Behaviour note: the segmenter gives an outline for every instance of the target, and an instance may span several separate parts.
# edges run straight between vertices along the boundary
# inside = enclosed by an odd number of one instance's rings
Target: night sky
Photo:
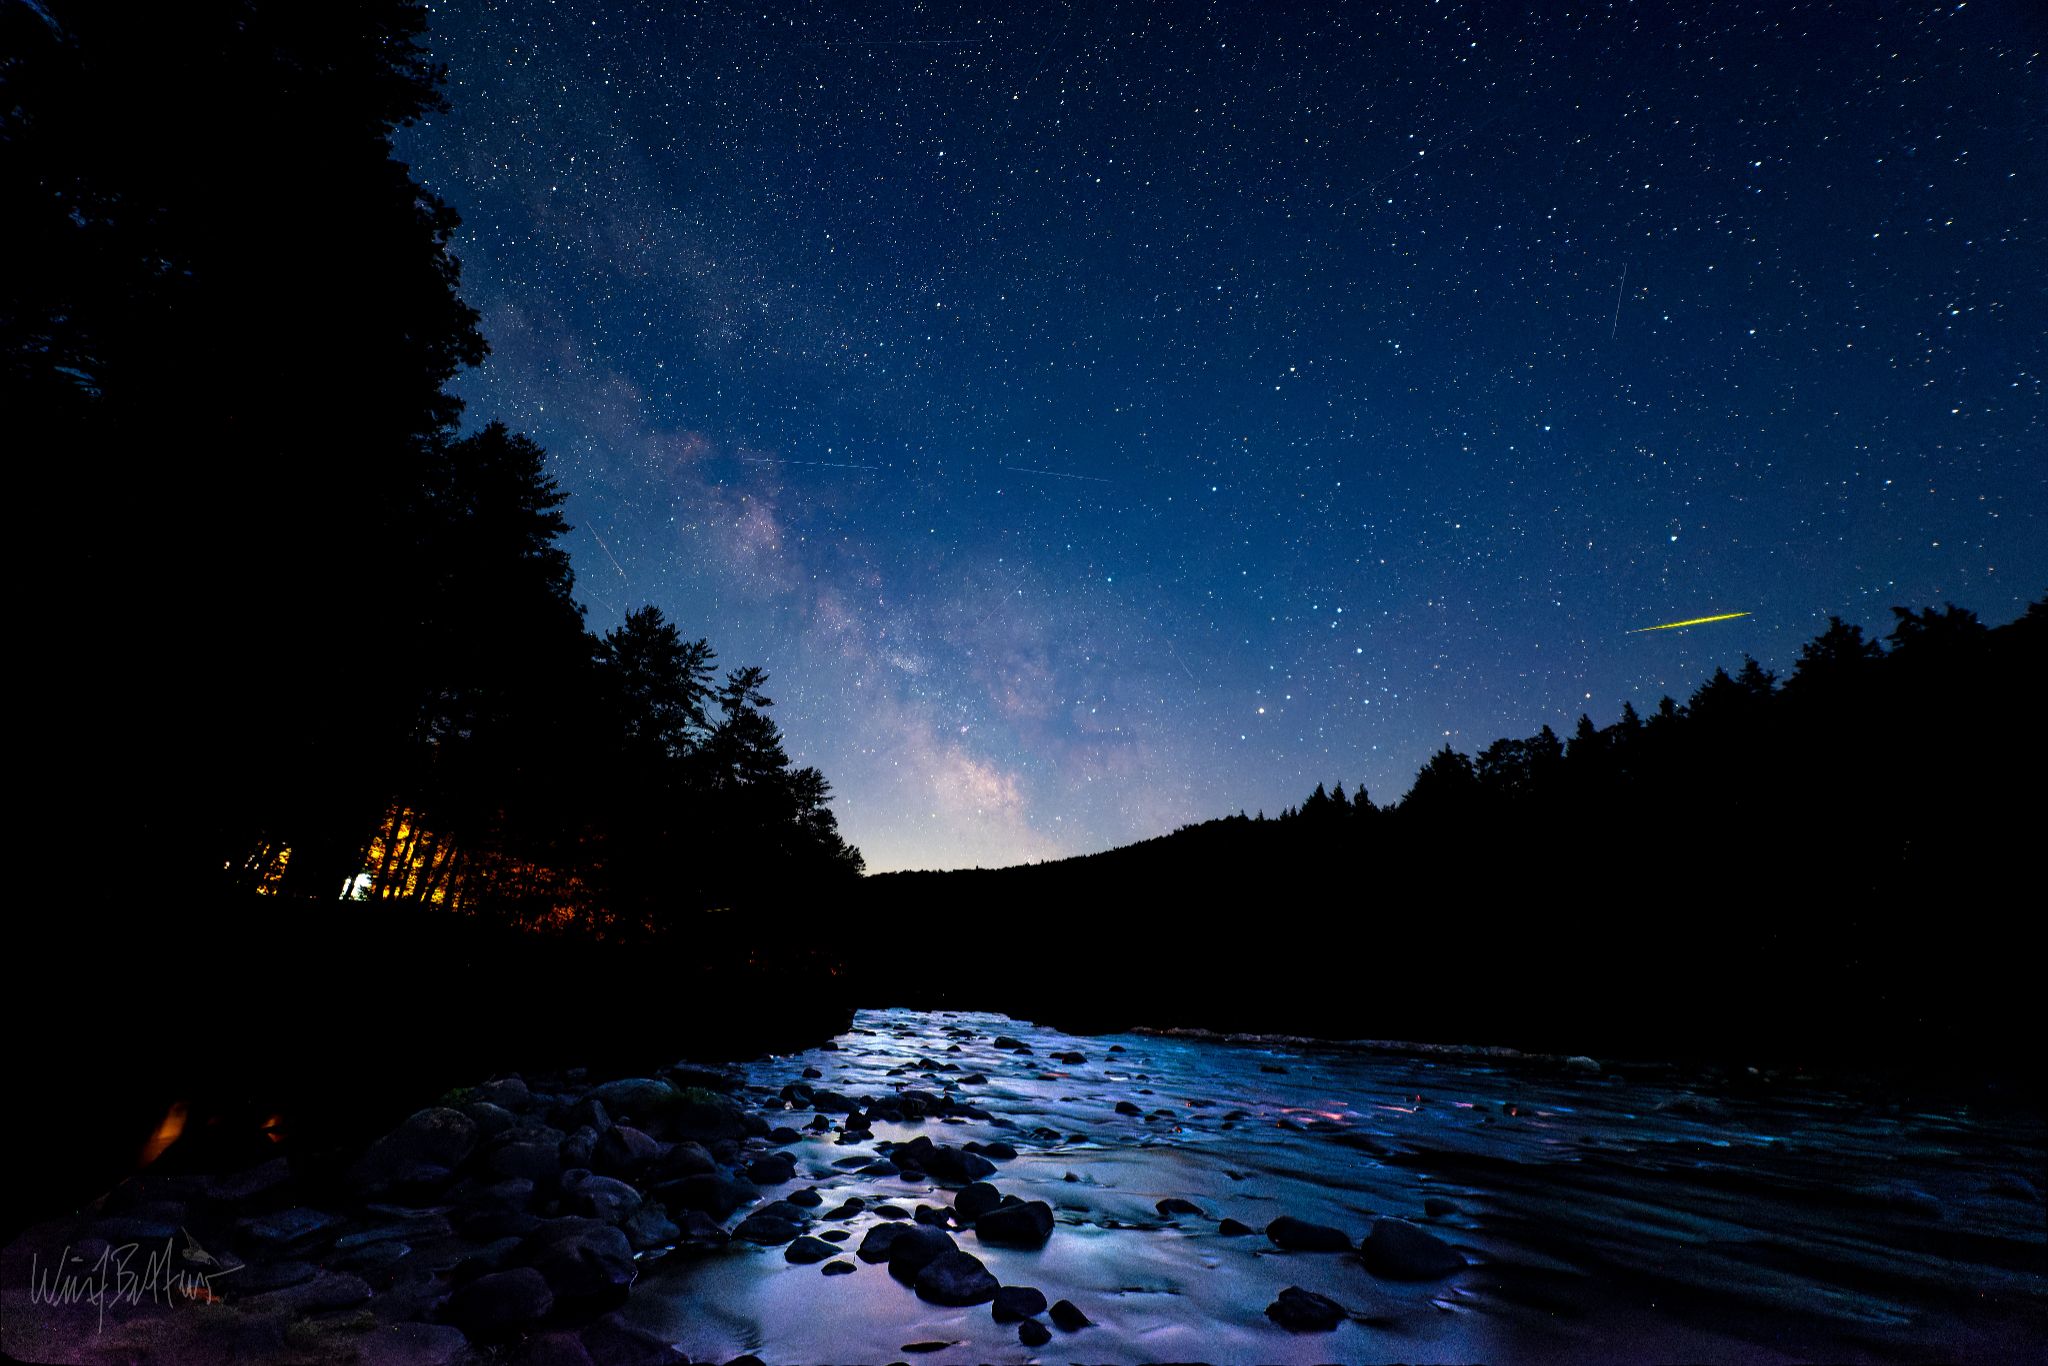
[[[432,9],[454,111],[401,136],[399,154],[466,218],[457,246],[494,355],[459,384],[472,424],[498,417],[547,445],[566,490],[578,590],[598,631],[650,601],[733,663],[764,665],[793,757],[830,777],[843,829],[875,869],[1003,864],[1097,850],[1240,809],[1276,812],[1327,780],[1397,799],[1429,752],[1650,707],[1750,653],[1782,671],[1831,613],[1886,631],[1890,605],[1957,602],[2000,624],[2048,587],[2048,12],[2031,3],[1675,6],[1188,4],[728,6],[451,0]],[[1740,610],[1753,616],[1688,630],[1632,634],[1658,622]]]

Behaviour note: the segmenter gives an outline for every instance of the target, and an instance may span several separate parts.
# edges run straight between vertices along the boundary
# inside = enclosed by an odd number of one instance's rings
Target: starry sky
[[[498,417],[547,445],[576,527],[568,542],[594,630],[650,601],[732,663],[764,665],[793,758],[821,767],[870,870],[1005,864],[1094,851],[1237,810],[1278,812],[1323,780],[1397,799],[1429,752],[1647,708],[1749,653],[1782,671],[1831,613],[1885,631],[1891,606],[1956,602],[1999,624],[2048,587],[2048,14],[2026,0],[1845,5],[1133,3],[725,6],[598,0],[438,0],[430,16],[453,110],[400,135],[399,155],[466,219],[456,244],[493,356],[458,383],[472,424]],[[1658,622],[1740,610],[1754,615],[1689,630],[1633,634]]]

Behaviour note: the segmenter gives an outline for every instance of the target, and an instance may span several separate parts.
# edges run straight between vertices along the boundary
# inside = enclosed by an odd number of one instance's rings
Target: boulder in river
[[[962,1185],[978,1181],[994,1173],[996,1169],[993,1163],[981,1155],[946,1145],[938,1145],[922,1155],[922,1166],[927,1175],[942,1183]]]
[[[1384,1279],[1399,1280],[1430,1280],[1450,1275],[1467,1265],[1463,1256],[1441,1238],[1404,1220],[1384,1218],[1377,1221],[1360,1248],[1360,1255],[1369,1272]]]
[[[785,1259],[794,1264],[813,1264],[824,1261],[836,1256],[839,1250],[835,1244],[816,1237],[802,1236],[790,1243],[785,1251]]]
[[[975,1226],[976,1235],[981,1242],[994,1246],[1025,1248],[1040,1248],[1049,1238],[1054,1226],[1054,1217],[1050,1207],[1045,1201],[1033,1201],[1026,1203],[999,1207],[978,1216]]]
[[[924,1268],[941,1255],[956,1250],[954,1239],[943,1230],[926,1225],[893,1225],[903,1230],[889,1245],[887,1257],[891,1275],[911,1283]]]
[[[1069,1300],[1062,1299],[1051,1306],[1049,1316],[1054,1324],[1064,1332],[1073,1332],[1092,1325],[1092,1321],[1076,1306]]]
[[[749,1164],[746,1174],[749,1180],[758,1185],[773,1185],[789,1182],[795,1178],[795,1160],[793,1154],[783,1151],[760,1158]]]
[[[665,1147],[658,1157],[648,1164],[644,1176],[654,1179],[669,1179],[711,1173],[717,1170],[716,1161],[703,1145],[694,1141],[684,1140]]]
[[[979,1259],[958,1249],[940,1253],[919,1271],[914,1282],[915,1291],[919,1298],[938,1305],[953,1307],[969,1306],[994,1300],[1000,1285]]]
[[[861,1260],[874,1264],[887,1261],[890,1249],[897,1238],[915,1226],[907,1223],[888,1222],[876,1225],[869,1229],[856,1252]]]
[[[808,1225],[808,1215],[802,1208],[777,1200],[751,1213],[732,1230],[735,1239],[767,1246],[787,1244],[801,1234]]]
[[[646,1250],[676,1243],[683,1237],[682,1230],[656,1205],[643,1205],[624,1220],[620,1226],[627,1234],[629,1241],[636,1250]]]
[[[1296,1287],[1289,1287],[1281,1291],[1277,1299],[1265,1311],[1266,1315],[1281,1327],[1293,1332],[1330,1332],[1348,1317],[1347,1311],[1325,1296]]]
[[[1351,1250],[1352,1244],[1348,1235],[1336,1228],[1315,1224],[1289,1216],[1280,1216],[1269,1223],[1266,1231],[1269,1239],[1277,1246],[1289,1251],[1330,1252],[1342,1252]]]
[[[1033,1286],[1002,1286],[995,1293],[992,1308],[993,1319],[1000,1324],[1029,1318],[1045,1311],[1048,1303],[1044,1294]]]
[[[986,1182],[974,1182],[963,1188],[955,1200],[953,1208],[955,1215],[962,1224],[972,1224],[982,1215],[1000,1206],[1002,1202],[1002,1196],[994,1186]]]
[[[1019,1324],[1018,1339],[1023,1346],[1033,1348],[1043,1346],[1051,1340],[1050,1330],[1043,1324],[1034,1319],[1027,1319]]]

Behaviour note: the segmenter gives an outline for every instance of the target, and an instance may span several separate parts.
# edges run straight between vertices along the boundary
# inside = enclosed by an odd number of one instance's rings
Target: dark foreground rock
[[[514,1257],[522,1264],[539,1271],[556,1297],[579,1303],[602,1303],[623,1299],[637,1274],[629,1240],[621,1230],[593,1219],[568,1217],[550,1221],[526,1239]]]
[[[1315,1224],[1289,1216],[1282,1216],[1271,1221],[1266,1230],[1268,1238],[1277,1246],[1285,1250],[1313,1252],[1346,1252],[1352,1250],[1351,1238],[1341,1230],[1328,1226]]]
[[[915,1291],[920,1298],[939,1305],[956,1307],[987,1303],[996,1297],[1000,1285],[980,1260],[966,1252],[955,1250],[940,1253],[917,1274],[914,1284]]]
[[[485,1275],[456,1291],[449,1301],[445,1313],[447,1320],[478,1342],[506,1341],[543,1320],[553,1306],[554,1294],[542,1273],[529,1266]]]
[[[885,1226],[902,1230],[889,1245],[887,1259],[891,1275],[908,1282],[913,1281],[924,1268],[943,1254],[957,1250],[953,1238],[943,1230],[927,1225],[912,1224]]]
[[[836,1244],[816,1237],[802,1236],[791,1242],[785,1250],[785,1258],[793,1264],[812,1264],[825,1261],[836,1256],[840,1250]]]
[[[1042,1247],[1052,1234],[1055,1220],[1050,1206],[1041,1200],[1003,1207],[982,1214],[975,1223],[975,1232],[978,1240],[993,1246],[1024,1248]]]
[[[1347,1311],[1331,1299],[1298,1287],[1288,1287],[1280,1292],[1279,1296],[1264,1312],[1276,1323],[1292,1332],[1331,1332],[1348,1317]]]
[[[885,1222],[872,1227],[863,1238],[856,1255],[863,1261],[873,1264],[888,1262],[891,1248],[897,1239],[917,1226],[906,1222]]]
[[[1020,1286],[1003,1286],[995,1293],[992,1312],[995,1322],[1004,1323],[1032,1317],[1047,1310],[1047,1300],[1043,1293],[1034,1287]]]
[[[1360,1248],[1361,1259],[1372,1274],[1389,1280],[1426,1280],[1442,1278],[1463,1269],[1466,1264],[1464,1257],[1436,1235],[1403,1220],[1388,1218],[1378,1220]]]
[[[446,1107],[434,1107],[414,1113],[400,1127],[377,1140],[349,1171],[349,1181],[359,1196],[367,1198],[391,1194],[430,1193],[447,1184],[478,1145],[477,1123],[462,1111]]]

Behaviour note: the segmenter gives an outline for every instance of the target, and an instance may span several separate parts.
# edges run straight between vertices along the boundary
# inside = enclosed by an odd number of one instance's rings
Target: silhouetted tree
[[[1566,751],[1567,758],[1575,763],[1590,762],[1603,746],[1601,734],[1594,725],[1589,715],[1582,713]]]
[[[1549,796],[1556,792],[1564,760],[1564,745],[1551,726],[1546,723],[1537,734],[1524,742],[1525,759],[1528,765],[1530,786],[1533,794]]]
[[[1488,797],[1501,802],[1516,802],[1529,794],[1529,766],[1526,743],[1520,740],[1500,737],[1475,756],[1474,766],[1480,788]]]
[[[1804,645],[1787,688],[1796,693],[1810,695],[1818,691],[1847,689],[1883,656],[1882,647],[1875,641],[1866,639],[1860,626],[1845,622],[1837,616],[1830,616],[1828,628],[1819,636]]]
[[[1467,808],[1482,790],[1471,758],[1447,745],[1434,753],[1418,772],[1414,783],[1402,803],[1403,812],[1452,812]]]
[[[1745,655],[1744,664],[1737,677],[1737,682],[1753,701],[1768,701],[1776,692],[1776,675],[1765,670],[1753,657]]]
[[[603,637],[600,656],[626,748],[657,760],[683,760],[696,751],[709,732],[708,705],[711,701],[714,654],[706,640],[686,641],[656,606],[648,605],[626,615],[621,625]]]

